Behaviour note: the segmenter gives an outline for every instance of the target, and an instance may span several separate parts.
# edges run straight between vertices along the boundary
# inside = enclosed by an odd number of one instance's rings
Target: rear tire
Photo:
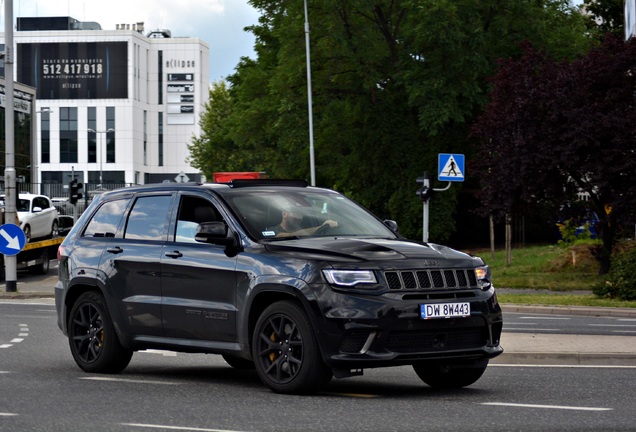
[[[29,225],[25,225],[23,229],[23,231],[25,235],[26,240],[25,243],[30,243],[31,241],[31,229]]]
[[[296,303],[289,301],[281,301],[272,304],[263,311],[256,324],[252,341],[252,355],[257,373],[264,384],[274,392],[291,394],[312,393],[329,382],[332,376],[332,370],[323,362],[320,350],[313,330],[304,310]]]
[[[86,372],[99,373],[119,373],[128,365],[132,357],[133,351],[122,347],[116,333],[104,297],[98,292],[86,292],[79,296],[72,308],[68,323],[68,338],[71,352],[78,366]]]
[[[50,263],[47,249],[43,249],[40,258],[43,263],[32,266],[28,268],[29,273],[34,274],[44,275],[48,274],[50,267]]]
[[[488,364],[488,360],[478,361],[479,362],[469,363],[443,364],[427,362],[414,364],[413,368],[422,381],[431,387],[438,389],[456,389],[468,386],[476,382],[482,376],[486,369]]]

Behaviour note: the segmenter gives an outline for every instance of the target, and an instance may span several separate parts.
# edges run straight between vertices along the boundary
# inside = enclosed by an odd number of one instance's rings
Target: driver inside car
[[[294,209],[286,208],[281,211],[281,222],[269,230],[274,231],[277,237],[302,236],[314,235],[319,230],[324,227],[326,229],[338,227],[338,222],[334,220],[328,219],[321,224],[317,226],[305,228],[302,227],[303,214],[299,211]]]

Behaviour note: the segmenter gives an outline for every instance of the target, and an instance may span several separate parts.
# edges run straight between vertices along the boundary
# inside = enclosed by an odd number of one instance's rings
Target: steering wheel
[[[332,228],[328,223],[326,223],[322,225],[314,232],[314,235],[322,235],[326,234],[333,229]]]

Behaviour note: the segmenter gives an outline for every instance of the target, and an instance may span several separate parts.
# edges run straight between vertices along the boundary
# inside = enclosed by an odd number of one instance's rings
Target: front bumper
[[[320,305],[323,316],[322,323],[317,325],[317,335],[324,361],[332,368],[365,368],[403,365],[426,361],[482,360],[496,357],[503,352],[500,341],[503,324],[501,309],[497,301],[494,289],[485,290],[469,290],[439,293],[416,294],[405,293],[399,294],[389,293],[378,296],[331,293],[329,303]],[[419,315],[419,304],[445,303],[454,302],[470,302],[471,313],[469,317],[422,320]]]

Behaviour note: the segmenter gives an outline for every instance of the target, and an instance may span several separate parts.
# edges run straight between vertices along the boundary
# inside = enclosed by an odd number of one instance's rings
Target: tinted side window
[[[148,196],[137,199],[129,216],[124,237],[131,239],[156,240],[165,240],[169,222],[169,214],[171,206],[172,196]]]
[[[179,208],[179,213],[177,221],[175,241],[182,242],[189,242],[196,243],[195,236],[198,224],[205,222],[222,221],[222,217],[213,204],[206,200],[198,197],[188,196],[183,196]]]
[[[128,203],[128,199],[123,199],[104,203],[96,212],[88,224],[86,229],[83,235],[90,237],[114,237],[116,233],[117,229]]]
[[[49,207],[48,202],[46,199],[38,197],[35,197],[33,203],[33,207],[39,207],[43,210],[48,208]]]

